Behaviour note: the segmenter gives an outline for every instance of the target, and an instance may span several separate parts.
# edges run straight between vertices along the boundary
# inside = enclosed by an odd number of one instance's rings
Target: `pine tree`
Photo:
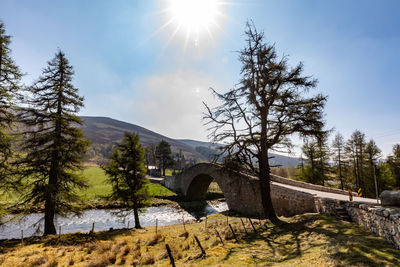
[[[289,66],[288,57],[284,56],[280,58],[276,53],[275,46],[265,42],[263,33],[256,30],[254,26],[248,23],[246,33],[246,46],[240,51],[239,58],[242,65],[240,82],[238,86],[223,94],[212,91],[222,103],[214,108],[206,106],[207,112],[205,118],[210,126],[210,137],[214,143],[224,143],[221,155],[226,154],[232,159],[238,162],[237,166],[243,166],[243,170],[250,170],[260,179],[260,190],[264,216],[276,222],[278,221],[271,199],[269,154],[271,150],[280,151],[292,147],[290,136],[296,133],[302,136],[311,135],[321,135],[323,126],[323,111],[327,96],[320,94],[312,95],[309,91],[317,86],[317,80],[303,75],[303,64],[300,63],[293,68]]]
[[[300,177],[306,182],[315,184],[318,180],[316,168],[317,162],[317,142],[314,140],[305,139],[305,141],[302,147],[302,155],[305,157],[302,157],[303,162],[302,171]]]
[[[9,46],[11,42],[11,36],[6,35],[4,23],[0,21],[0,129],[8,128],[15,118],[14,105],[15,98],[20,88],[20,83],[22,74],[19,68],[11,57],[11,50]]]
[[[148,206],[149,193],[147,189],[148,179],[145,178],[146,172],[145,163],[145,149],[140,144],[138,135],[126,133],[121,143],[115,147],[109,163],[103,167],[106,173],[109,177],[109,181],[112,185],[112,190],[111,199],[116,200],[121,200],[124,202],[127,209],[133,208],[135,222],[135,228],[141,228],[138,213],[140,209]]]
[[[397,187],[400,188],[400,144],[395,144],[393,147],[392,153],[394,153],[392,155],[388,156],[387,161],[388,165],[389,165],[392,172],[395,178]]]
[[[53,59],[49,61],[41,76],[28,90],[32,97],[27,100],[28,105],[21,116],[21,121],[25,123],[28,129],[25,133],[24,148],[27,156],[20,162],[24,164],[20,174],[27,180],[28,187],[23,198],[25,204],[34,207],[44,205],[44,235],[55,234],[56,230],[54,223],[55,214],[65,214],[69,212],[79,212],[79,206],[75,205],[79,200],[75,190],[86,186],[85,180],[76,172],[82,169],[81,162],[89,143],[84,137],[82,131],[76,127],[81,124],[81,120],[76,114],[83,105],[83,97],[78,95],[78,89],[73,86],[72,81],[74,72],[63,52],[58,51]]]
[[[393,173],[389,164],[385,162],[379,162],[376,167],[376,173],[378,185],[378,196],[384,190],[394,190],[396,186],[396,179],[394,173]]]
[[[318,155],[317,153],[318,159],[317,170],[320,184],[324,186],[325,182],[328,178],[328,172],[329,174],[331,168],[329,162],[331,154],[330,149],[328,145],[328,141],[329,131],[326,131],[321,137],[317,139],[317,145],[318,151],[317,149]]]
[[[352,134],[348,140],[345,147],[346,156],[349,165],[352,169],[353,175],[355,182],[357,188],[364,188],[364,180],[365,148],[366,144],[365,139],[365,134],[358,130],[355,130]]]
[[[343,189],[344,191],[343,164],[343,157],[345,145],[344,137],[339,133],[337,133],[334,138],[333,142],[332,143],[332,149],[333,147],[335,153],[334,160],[335,160],[338,173],[337,174],[339,178],[342,191]]]
[[[330,168],[329,163],[329,159],[330,153],[329,148],[327,144],[327,135],[318,140],[314,138],[306,138],[304,143],[302,147],[302,155],[305,155],[304,161],[305,165],[302,170],[301,176],[305,181],[310,183],[324,185],[324,183],[327,178],[327,174]]]
[[[162,175],[165,176],[165,172],[167,168],[174,166],[174,161],[172,155],[171,148],[169,143],[163,140],[158,144],[158,146],[156,148],[156,156],[160,166],[159,166],[162,171]]]
[[[22,74],[19,68],[11,57],[11,52],[10,45],[12,37],[6,34],[4,22],[0,21],[0,193],[4,193],[9,192],[9,189],[14,188],[16,184],[14,180],[11,161],[13,156],[12,143],[12,138],[8,133],[10,130],[15,119],[16,108],[15,103],[20,87],[20,83]]]
[[[376,172],[376,162],[381,156],[381,151],[376,144],[374,140],[371,139],[366,145],[365,148],[366,160],[367,164],[366,164],[364,173],[366,174],[365,177],[364,185],[365,189],[364,190],[364,194],[367,196],[375,196],[375,177],[377,177]],[[379,181],[376,182],[379,184]]]

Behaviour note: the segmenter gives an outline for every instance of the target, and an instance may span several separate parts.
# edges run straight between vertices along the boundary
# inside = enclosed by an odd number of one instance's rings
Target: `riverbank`
[[[59,236],[42,237],[25,240],[25,244],[21,245],[19,240],[11,240],[0,242],[0,266],[106,266],[114,264],[120,266],[131,266],[135,264],[147,265],[154,264],[158,266],[171,266],[165,246],[169,245],[177,266],[238,266],[257,265],[280,266],[391,266],[400,264],[400,252],[383,239],[364,231],[355,224],[339,221],[329,216],[310,214],[281,219],[287,223],[275,226],[263,221],[256,220],[252,221],[257,232],[255,233],[250,223],[244,218],[240,218],[230,214],[227,219],[226,214],[211,215],[206,221],[159,227],[157,229],[153,226],[138,230],[132,229],[127,229],[99,232],[91,234],[68,234]],[[206,254],[202,255],[201,251],[193,236],[198,238]],[[237,243],[227,223],[228,219],[238,239]],[[244,229],[240,219],[245,223],[247,234]],[[215,230],[220,234],[223,242],[219,239]]]
[[[96,231],[102,231],[110,229],[121,229],[133,226],[134,220],[134,215],[132,210],[118,209],[93,209],[82,212],[80,216],[71,215],[63,216],[56,216],[54,221],[57,233],[78,233],[76,232],[87,233],[93,229]],[[201,201],[199,202],[189,202],[181,203],[176,207],[164,206],[150,207],[140,211],[139,215],[141,226],[145,227],[156,225],[161,226],[165,225],[180,224],[183,220],[188,221],[197,220],[203,217],[228,210],[226,202],[214,201]],[[25,238],[33,236],[40,236],[43,232],[43,213],[31,213],[23,216],[14,217],[10,214],[3,219],[7,222],[0,227],[0,240],[16,238],[21,238],[21,234]]]
[[[82,210],[99,209],[116,209],[123,208],[126,206],[123,202],[107,200],[107,196],[111,194],[112,189],[111,185],[107,181],[107,177],[104,171],[99,166],[86,166],[81,175],[87,180],[88,188],[82,189],[78,193],[82,198],[81,206]],[[180,207],[179,202],[185,201],[183,198],[167,188],[157,183],[150,183],[148,186],[148,190],[151,197],[150,206],[153,207],[163,206],[176,207]],[[14,205],[16,204],[19,196],[16,194],[4,194],[2,199],[0,198],[1,205],[8,207],[8,212],[14,214],[20,213],[23,208]],[[205,200],[220,199],[224,197],[222,192],[214,190],[206,195]],[[44,207],[31,207],[29,212],[41,212]]]

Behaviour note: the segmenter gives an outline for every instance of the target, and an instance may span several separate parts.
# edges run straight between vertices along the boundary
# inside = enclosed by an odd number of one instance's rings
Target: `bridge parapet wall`
[[[283,177],[273,174],[271,174],[271,179],[272,181],[280,183],[294,186],[309,189],[316,190],[324,192],[335,193],[337,194],[348,195],[347,191],[334,188],[317,185],[304,182],[295,180],[288,178]],[[356,195],[356,193],[353,194]]]
[[[295,190],[285,187],[271,184],[271,196],[273,204],[275,211],[278,216],[284,216],[288,217],[296,215],[305,213],[316,212],[314,201],[315,196],[312,194],[299,191]]]

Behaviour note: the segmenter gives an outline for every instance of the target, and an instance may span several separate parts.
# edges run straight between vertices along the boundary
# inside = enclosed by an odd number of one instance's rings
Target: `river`
[[[134,227],[134,220],[133,213],[129,213],[122,217],[117,214],[119,210],[113,209],[94,209],[85,211],[81,216],[70,216],[64,217],[60,216],[56,216],[55,223],[58,232],[61,225],[61,233],[84,232],[88,232],[92,229],[92,224],[95,223],[95,231],[107,230],[111,228],[116,229],[128,227],[128,222],[130,227]],[[192,212],[177,208],[167,206],[149,207],[143,212],[139,214],[141,226],[148,226],[155,225],[158,219],[158,225],[169,225],[182,223],[182,219],[189,220],[193,220],[205,216],[228,210],[227,202],[221,202],[217,203],[206,203],[202,208]],[[43,231],[43,213],[32,213],[16,220],[5,223],[0,229],[0,239],[20,238],[22,229],[25,237],[37,235],[42,235]],[[10,219],[14,217],[9,216],[5,219]]]

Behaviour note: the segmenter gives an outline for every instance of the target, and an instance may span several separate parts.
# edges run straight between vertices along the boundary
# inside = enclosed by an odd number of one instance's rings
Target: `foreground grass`
[[[32,244],[21,246],[18,241],[6,241],[1,244],[0,265],[5,266],[106,266],[113,265],[120,266],[145,265],[170,266],[165,244],[169,243],[177,266],[247,266],[251,265],[274,266],[392,266],[400,264],[400,252],[384,240],[360,229],[357,225],[340,221],[328,216],[310,214],[283,219],[286,223],[279,226],[273,226],[269,224],[265,227],[265,221],[255,220],[255,226],[258,230],[254,233],[250,224],[244,219],[248,233],[245,233],[239,217],[229,217],[229,221],[239,238],[239,242],[234,241],[232,234],[227,226],[227,219],[225,215],[219,214],[208,218],[207,229],[204,222],[187,224],[185,231],[182,225],[158,227],[157,235],[153,226],[138,230],[120,230],[108,232],[100,232],[92,235],[84,234],[70,234],[59,237],[49,237],[38,240],[31,240]],[[202,256],[199,248],[194,239],[194,234],[198,237],[206,252],[206,256]],[[215,229],[219,231],[224,241],[224,246],[217,236]]]

